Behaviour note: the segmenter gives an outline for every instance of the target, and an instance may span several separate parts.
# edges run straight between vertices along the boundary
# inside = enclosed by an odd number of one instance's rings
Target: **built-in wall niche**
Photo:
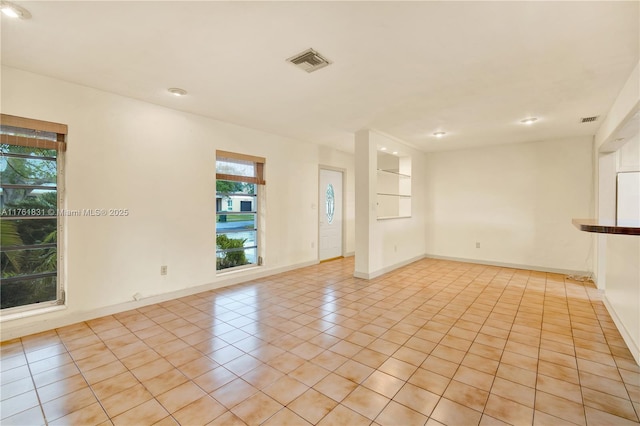
[[[636,122],[636,134],[625,138],[628,140],[617,152],[617,171],[616,196],[616,220],[619,222],[631,222],[640,225],[640,132],[637,119]]]
[[[402,218],[411,216],[411,156],[399,155],[383,151],[378,151],[377,156],[377,219],[385,219]]]

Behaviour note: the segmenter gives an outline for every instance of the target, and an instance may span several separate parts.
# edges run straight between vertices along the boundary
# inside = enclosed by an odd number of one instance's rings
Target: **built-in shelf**
[[[625,235],[640,235],[640,221],[623,221],[596,219],[573,219],[572,222],[579,230],[586,232]]]
[[[395,170],[389,170],[381,169],[377,169],[377,171],[383,173],[387,173],[398,176],[402,178],[411,178],[411,176],[406,174],[400,173],[399,171]]]
[[[381,220],[411,217],[411,158],[407,156],[403,156],[393,155],[385,152],[379,151],[377,157],[377,178],[376,182],[377,206],[377,219]]]
[[[411,198],[411,195],[398,194],[382,193],[377,193],[377,195],[385,196],[396,197]]]

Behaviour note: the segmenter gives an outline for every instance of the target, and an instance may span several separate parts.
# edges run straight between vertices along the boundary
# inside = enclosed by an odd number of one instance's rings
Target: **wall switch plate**
[[[160,274],[163,275],[167,275],[167,265],[162,265],[160,268]]]
[[[480,248],[480,242],[476,242],[476,248]]]

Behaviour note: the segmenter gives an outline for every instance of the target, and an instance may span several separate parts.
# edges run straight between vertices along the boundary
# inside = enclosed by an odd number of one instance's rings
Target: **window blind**
[[[253,183],[261,185],[265,185],[264,174],[264,170],[265,158],[242,154],[218,150],[216,152],[216,179],[221,180],[245,182]]]
[[[45,149],[54,149],[58,151],[66,151],[66,145],[65,138],[69,128],[63,124],[56,123],[14,116],[6,114],[0,114],[0,124],[3,130],[0,136],[0,144],[5,144],[25,147]]]

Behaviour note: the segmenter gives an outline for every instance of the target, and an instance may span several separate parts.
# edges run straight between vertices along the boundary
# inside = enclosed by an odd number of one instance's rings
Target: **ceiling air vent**
[[[324,57],[314,50],[310,48],[299,54],[287,59],[287,61],[292,63],[305,71],[309,73],[325,67],[332,63]]]
[[[584,117],[580,119],[580,123],[588,123],[598,121],[596,120],[600,117],[598,116],[592,116],[590,117]]]

